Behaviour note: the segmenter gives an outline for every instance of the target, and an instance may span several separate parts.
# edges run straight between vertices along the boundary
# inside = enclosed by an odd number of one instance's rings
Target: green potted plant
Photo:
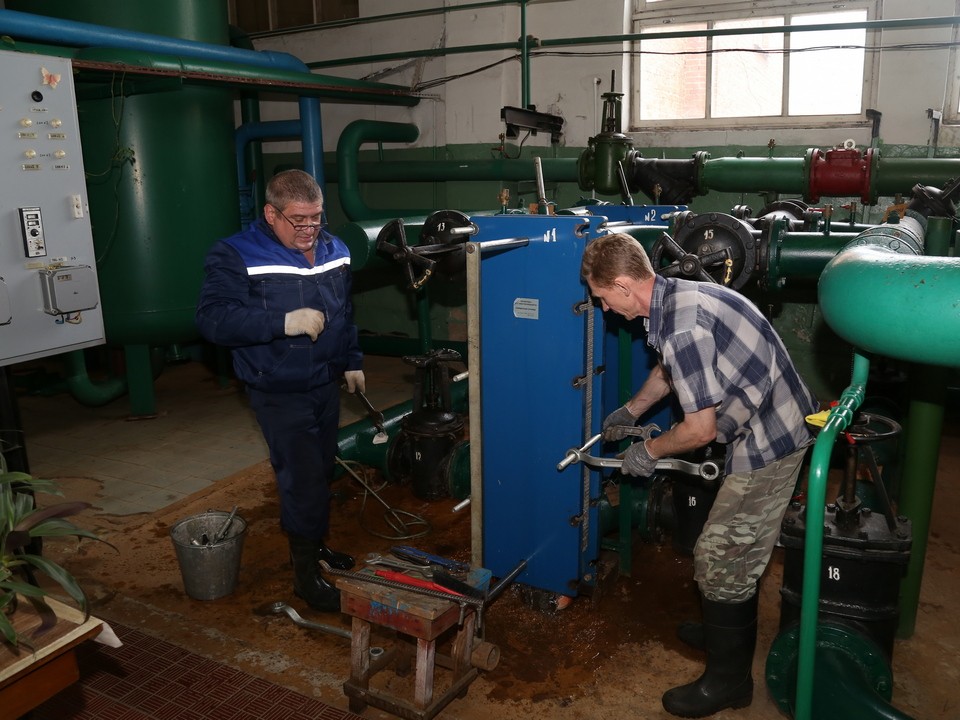
[[[63,496],[55,482],[34,477],[26,473],[8,471],[5,461],[0,454],[0,561],[0,633],[2,640],[18,652],[21,644],[29,646],[29,640],[16,631],[11,615],[16,611],[19,596],[33,604],[42,622],[37,634],[57,623],[56,616],[46,600],[51,591],[40,586],[36,579],[37,573],[42,573],[56,582],[75,602],[85,617],[89,616],[88,602],[85,594],[75,578],[66,570],[55,562],[40,555],[36,550],[39,543],[48,538],[69,537],[99,539],[96,535],[75,525],[67,519],[90,506],[84,502],[62,502],[38,508],[35,501],[35,493],[42,493]]]

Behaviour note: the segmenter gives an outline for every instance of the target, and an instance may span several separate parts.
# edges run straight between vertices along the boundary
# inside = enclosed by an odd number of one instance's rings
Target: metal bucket
[[[230,594],[235,590],[238,579],[243,545],[248,525],[238,514],[234,516],[222,539],[215,543],[209,542],[230,517],[230,513],[222,511],[209,511],[180,520],[170,528],[170,535],[176,552],[185,591],[189,597],[200,600],[213,600]]]

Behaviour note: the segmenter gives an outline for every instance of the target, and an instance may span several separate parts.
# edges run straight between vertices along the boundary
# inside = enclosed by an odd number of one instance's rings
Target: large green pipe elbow
[[[65,355],[67,376],[66,381],[67,387],[71,395],[79,402],[86,406],[95,407],[104,405],[123,395],[128,388],[125,379],[114,377],[99,383],[93,382],[87,371],[85,355],[83,350],[71,351]]]
[[[888,663],[877,645],[857,632],[835,623],[822,623],[816,649],[815,693],[812,698],[811,707],[812,716],[818,720],[845,720],[850,717],[874,720],[911,720],[908,716],[890,704],[893,690],[893,680]],[[783,712],[790,714],[799,702],[792,681],[797,671],[797,628],[793,627],[780,634],[774,641],[767,658],[766,673],[768,686],[775,701]]]
[[[862,351],[903,360],[954,367],[960,365],[960,258],[905,256],[873,245],[846,249],[827,265],[820,278],[818,290],[820,307],[827,324],[842,338]]]

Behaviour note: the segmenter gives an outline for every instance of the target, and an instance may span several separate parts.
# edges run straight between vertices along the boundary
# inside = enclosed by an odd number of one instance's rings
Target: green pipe
[[[357,167],[350,172],[357,173],[362,182],[389,182],[408,181],[417,182],[462,181],[521,181],[532,180],[535,176],[533,157],[521,159],[498,159],[482,160],[468,159],[444,161],[438,160],[354,163]],[[577,158],[540,158],[546,180],[565,182],[577,182]],[[353,122],[379,124],[379,121],[358,120]],[[341,175],[339,166],[331,166],[336,175]]]
[[[856,236],[852,233],[834,233],[828,236],[818,232],[795,232],[785,231],[770,240],[768,271],[769,277],[789,280],[791,286],[796,282],[817,282],[824,268],[838,253],[843,247]]]
[[[286,35],[296,32],[331,29],[361,25],[385,21],[390,21],[441,14],[446,14],[454,11],[471,10],[517,4],[521,0],[489,0],[485,2],[468,3],[450,7],[429,8],[363,17],[329,21],[283,29],[263,31],[249,34],[254,38],[259,38]]]
[[[379,355],[393,357],[422,354],[422,344],[418,338],[402,336],[370,335],[360,335],[360,345],[363,352],[369,355]],[[462,357],[467,357],[468,347],[466,341],[453,341],[448,339],[432,340],[431,349],[450,349],[460,353]]]
[[[787,194],[801,194],[809,198],[810,182],[806,158],[738,157],[710,159],[708,153],[700,152],[695,155],[697,167],[695,180],[698,194],[705,194],[709,191],[740,192],[746,190],[762,190]],[[943,187],[960,174],[960,158],[880,158],[875,163],[870,176],[870,194],[874,203],[877,197],[908,193],[915,184]]]
[[[696,38],[764,34],[785,34],[808,32],[822,32],[828,26],[830,30],[857,29],[875,30],[919,27],[960,26],[960,16],[942,16],[935,17],[856,21],[840,23],[799,25],[784,25],[764,27],[743,27],[681,31],[631,33],[618,35],[578,37],[540,40],[539,45],[543,48],[598,44],[607,44],[617,42],[633,42],[692,37]]]
[[[377,239],[385,224],[384,220],[361,220],[343,224],[334,229],[334,233],[346,244],[350,253],[352,271],[395,268],[396,264],[384,254],[377,252],[376,247]],[[404,231],[409,244],[416,245],[426,217],[409,218],[403,217]]]
[[[467,160],[395,162],[359,163],[359,150],[364,143],[413,142],[420,136],[418,128],[411,124],[357,119],[346,126],[338,139],[336,173],[341,204],[346,215],[351,221],[367,221],[397,217],[398,210],[373,209],[367,206],[361,195],[360,182],[433,182],[457,180],[478,181],[530,180],[536,177],[535,160],[503,160],[471,161]],[[573,158],[540,158],[545,179],[573,182],[577,181],[577,160]],[[404,214],[427,216],[432,212],[428,209],[405,210]]]
[[[892,196],[900,193],[907,195],[915,184],[943,188],[960,175],[960,158],[886,158],[881,155],[876,163],[871,176],[872,193],[873,197],[884,196]]]
[[[430,305],[427,292],[426,287],[422,287],[416,294],[417,318],[417,322],[420,341],[420,354],[426,354],[432,346],[432,330],[430,320]]]
[[[94,383],[90,378],[87,370],[84,350],[77,350],[65,354],[67,376],[66,381],[68,390],[77,401],[87,406],[95,407],[104,405],[116,399],[124,394],[127,388],[126,381],[121,378],[115,378],[99,383]]]
[[[904,467],[909,469],[908,479],[903,484],[899,501],[899,511],[911,520],[913,542],[906,576],[901,584],[898,637],[910,637],[914,632],[928,541],[944,416],[948,368],[918,365],[910,369],[910,402],[905,430],[905,444]],[[928,223],[925,246],[929,256],[947,256],[955,227],[951,218],[931,218]],[[950,329],[944,328],[939,332],[948,333]]]
[[[804,158],[760,158],[738,157],[710,159],[708,153],[700,152],[695,155],[699,169],[696,180],[698,194],[705,194],[706,190],[725,191],[739,191],[745,188],[757,189],[761,185],[763,190],[784,193],[799,193],[804,191],[808,183],[804,170]]]
[[[458,46],[394,52],[365,56],[361,58],[343,58],[321,61],[306,62],[306,65],[311,69],[316,69],[400,60],[404,60],[422,57],[443,57],[451,55],[464,54],[502,50],[520,51],[520,42],[500,42],[465,46]]]
[[[960,258],[910,257],[875,247],[856,247],[842,252],[827,265],[820,279],[818,291],[820,305],[825,321],[841,338],[864,351],[898,359],[945,366],[956,366],[960,357],[960,314],[955,309],[960,293]]]
[[[819,720],[842,720],[866,718],[873,720],[910,720],[908,716],[890,705],[894,684],[888,661],[880,647],[869,638],[842,624],[826,621],[819,624],[816,653],[815,694],[812,698],[812,714]],[[780,633],[773,641],[767,658],[766,671],[768,690],[781,711],[790,717],[796,706],[795,686],[793,682],[797,669],[797,646],[798,628],[794,626]]]
[[[378,431],[368,416],[351,424],[341,427],[338,433],[338,456],[345,461],[354,461],[369,467],[378,468],[390,480],[390,451],[398,434],[402,428],[402,420],[415,409],[412,399],[380,411],[384,415],[383,428],[388,438],[387,442],[373,443]],[[460,413],[465,413],[467,407],[468,383],[462,380],[450,384],[450,394],[451,410]]]
[[[810,720],[813,688],[823,544],[823,528],[827,479],[834,445],[839,433],[850,425],[855,411],[863,401],[869,370],[869,360],[859,352],[855,352],[851,382],[841,395],[838,403],[831,411],[815,442],[811,458],[807,492],[806,523],[807,531],[805,539],[796,698],[797,703],[795,716],[797,720]]]
[[[527,34],[527,0],[520,0],[520,26],[521,30],[520,41],[521,79],[521,107],[526,109],[531,107],[530,98],[530,65],[529,42]]]
[[[622,43],[692,37],[696,38],[777,33],[823,32],[824,28],[822,24],[738,28],[708,29],[684,31],[652,32],[550,39],[538,39],[538,47],[545,49],[559,47]],[[364,64],[426,56],[439,56],[457,53],[484,52],[494,49],[521,49],[521,43],[500,43],[495,44],[464,46],[351,57],[306,64],[311,68]],[[960,16],[942,16],[937,17],[872,20],[830,24],[830,29],[857,29],[876,30],[921,27],[960,26]],[[516,0],[524,3],[528,0]]]
[[[408,89],[398,86],[302,72],[220,61],[173,56],[132,49],[100,48],[86,48],[76,51],[73,57],[75,69],[103,71],[132,74],[148,72],[152,75],[168,75],[198,82],[249,90],[269,88],[271,92],[295,94],[302,97],[318,97],[351,101],[357,103],[372,103],[411,107],[419,104],[419,98],[412,95]]]

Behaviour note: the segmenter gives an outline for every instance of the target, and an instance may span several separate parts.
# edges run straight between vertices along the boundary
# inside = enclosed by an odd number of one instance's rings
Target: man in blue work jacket
[[[322,227],[323,195],[314,177],[298,169],[275,174],[267,184],[264,212],[248,229],[216,243],[208,253],[196,317],[201,334],[210,342],[231,348],[235,373],[246,386],[250,403],[267,442],[279,492],[282,528],[287,532],[294,571],[294,592],[317,611],[339,611],[339,591],[323,578],[317,562],[322,559],[338,569],[349,569],[355,563],[349,555],[332,550],[324,543],[329,529],[330,488],[337,448],[341,378],[350,392],[365,391],[362,357],[352,313],[350,259],[346,245]]]

